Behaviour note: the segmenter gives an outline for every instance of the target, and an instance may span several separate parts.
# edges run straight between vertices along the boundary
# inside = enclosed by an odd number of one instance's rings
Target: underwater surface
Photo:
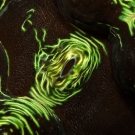
[[[105,1],[101,0],[43,0],[0,0],[0,135],[135,135],[135,112],[134,108],[135,96],[135,39],[134,35],[135,29],[134,19],[135,19],[135,0],[109,0]]]

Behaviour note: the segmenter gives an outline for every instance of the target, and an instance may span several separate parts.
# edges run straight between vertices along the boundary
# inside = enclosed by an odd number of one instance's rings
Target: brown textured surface
[[[103,39],[102,40],[106,45],[109,55],[105,56],[102,51],[102,62],[97,70],[95,70],[90,80],[84,86],[82,91],[78,94],[70,99],[60,107],[55,108],[57,114],[61,120],[65,131],[66,135],[135,135],[135,112],[133,104],[129,97],[126,96],[117,84],[113,75],[111,63],[111,46],[107,40]],[[47,29],[47,44],[54,44],[57,42],[57,38],[64,38],[69,37],[69,33],[74,30],[67,21],[62,17],[57,8],[56,3],[52,0],[45,0],[44,2],[40,0],[38,2],[33,0],[28,0],[25,5],[25,0],[22,2],[22,6],[20,6],[20,3],[15,2],[9,6],[9,10],[0,18],[0,39],[7,50],[10,58],[11,66],[11,75],[9,79],[8,86],[11,94],[19,96],[23,95],[27,95],[30,88],[33,85],[35,72],[33,66],[33,57],[35,52],[37,52],[37,44],[34,38],[32,27],[28,25],[27,27],[28,31],[24,34],[21,30],[20,27],[26,17],[26,11],[33,7],[38,11],[32,16],[32,20],[34,23],[34,27],[38,28],[39,31],[43,27]]]
[[[64,104],[61,108],[56,109],[56,110],[64,125],[67,135],[134,135],[135,133],[135,112],[133,108],[133,102],[128,98],[126,96],[123,92],[119,87],[116,82],[112,72],[112,67],[110,61],[110,55],[108,57],[104,56],[102,58],[102,63],[99,67],[93,74],[89,82],[84,85],[82,92],[77,95]],[[110,53],[111,55],[111,48],[107,47],[109,51],[109,55]],[[109,46],[109,44],[106,45]]]

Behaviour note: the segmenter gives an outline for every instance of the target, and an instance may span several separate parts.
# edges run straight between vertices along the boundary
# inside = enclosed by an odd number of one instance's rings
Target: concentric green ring
[[[112,1],[116,4],[120,4],[122,7],[122,11],[120,17],[119,15],[119,19],[123,22],[124,22],[128,25],[129,31],[131,36],[134,36],[135,26],[135,0],[114,0]]]
[[[84,33],[76,31],[75,34],[70,34],[70,38],[68,39],[58,39],[58,43],[54,45],[46,45],[43,47],[41,47],[41,40],[40,42],[37,36],[37,32],[35,29],[35,35],[40,47],[39,51],[35,56],[35,63],[34,63],[36,71],[35,84],[36,87],[31,89],[30,94],[31,96],[37,100],[41,99],[47,100],[46,103],[49,102],[49,106],[53,107],[65,101],[70,97],[74,95],[79,92],[82,88],[82,83],[87,82],[92,74],[93,70],[96,69],[101,61],[101,58],[98,46],[97,45],[101,46],[103,50],[107,53],[103,43],[102,43],[93,37],[88,38]],[[64,70],[65,66],[69,61],[73,59],[74,57],[74,64],[69,67],[69,69],[65,77],[60,77],[63,70]]]
[[[29,97],[23,96],[25,97],[11,97],[2,92],[1,83],[2,79],[0,75],[0,95],[2,95],[3,99],[0,99],[0,102],[3,108],[0,111],[0,126],[3,133],[6,134],[9,132],[4,128],[6,127],[12,133],[20,130],[20,134],[23,135],[27,134],[27,132],[31,135],[37,134],[41,127],[40,126],[41,123],[38,121],[38,117],[49,121],[51,117],[55,119],[58,123],[60,121],[56,115],[55,115],[53,110],[56,105],[61,104],[68,99],[80,91],[84,82],[88,81],[94,70],[97,68],[101,61],[101,56],[99,50],[99,45],[103,50],[107,54],[104,44],[95,38],[93,37],[89,37],[83,32],[77,29],[77,30],[74,34],[70,34],[70,38],[64,39],[58,39],[58,43],[53,45],[44,45],[42,48],[42,44],[45,43],[46,30],[42,28],[43,36],[41,40],[38,37],[38,33],[37,29],[33,28],[35,34],[35,38],[39,46],[39,51],[35,55],[34,63],[34,67],[36,71],[35,80],[35,84],[31,88],[29,93],[30,95]],[[25,27],[25,23],[29,23],[32,27],[33,23],[31,20],[32,15],[35,11],[35,9],[30,9],[27,13],[28,16],[22,25],[21,28],[23,32],[27,32],[27,28]],[[7,56],[7,60],[9,58],[7,53],[5,50]],[[65,69],[68,69],[65,74]],[[69,66],[70,61],[71,65]]]

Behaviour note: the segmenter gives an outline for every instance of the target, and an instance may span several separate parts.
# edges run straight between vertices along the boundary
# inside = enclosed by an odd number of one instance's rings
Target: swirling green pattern
[[[0,130],[3,135],[16,132],[16,130],[19,131],[19,134],[24,135],[28,134],[31,135],[35,135],[33,134],[39,135],[40,125],[39,120],[36,118],[41,118],[49,121],[51,116],[52,117],[57,121],[60,121],[58,117],[55,115],[53,110],[46,105],[46,103],[41,101],[39,102],[34,99],[30,97],[25,96],[23,97],[12,97],[2,92],[2,88],[1,84],[2,78],[0,75],[0,95],[1,99],[0,100],[0,105],[4,108],[0,110]],[[31,13],[32,13],[36,10],[32,9],[28,11],[27,14],[29,13],[29,18],[24,21],[24,22],[21,28],[22,28],[23,32],[26,32],[25,23],[27,23],[27,22],[32,25],[30,19],[32,15]],[[8,76],[10,75],[9,72],[9,57],[7,52],[5,48],[3,47],[8,64]],[[35,129],[32,128],[32,125],[34,125]],[[2,45],[1,41],[0,44],[1,45]]]
[[[106,48],[102,42],[93,37],[87,37],[86,33],[78,29],[73,33],[70,34],[70,38],[62,39],[58,39],[57,44],[49,45],[45,44],[46,33],[47,35],[46,29],[42,28],[43,35],[40,40],[38,36],[38,31],[36,28],[32,28],[35,35],[35,39],[38,43],[39,49],[34,58],[34,67],[36,72],[35,77],[35,84],[31,88],[29,92],[29,97],[26,96],[22,97],[11,97],[7,95],[2,92],[1,83],[1,76],[0,79],[0,94],[3,98],[0,101],[3,108],[0,112],[0,127],[4,130],[5,126],[10,127],[10,132],[14,132],[14,129],[20,131],[21,135],[30,134],[30,135],[39,134],[38,130],[40,130],[40,124],[36,117],[38,117],[49,121],[52,116],[56,121],[60,121],[54,113],[53,106],[60,105],[68,99],[77,93],[81,91],[83,83],[89,80],[94,70],[98,67],[101,62],[101,57],[99,49],[100,46],[107,55]],[[33,23],[31,20],[32,14],[36,11],[33,9],[31,9],[26,13],[27,17],[21,27],[22,32],[27,32],[25,25],[27,23],[33,27]],[[3,134],[7,134],[7,132],[3,130]],[[7,60],[9,58],[7,53],[5,50],[7,56]],[[33,131],[32,127],[34,125],[35,129]],[[9,60],[6,61],[9,62]]]
[[[5,5],[6,1],[7,0],[1,0],[0,5],[0,10],[2,10]]]
[[[105,53],[107,54],[104,44],[93,37],[87,38],[86,35],[76,31],[75,34],[70,33],[70,38],[68,39],[58,39],[58,43],[54,45],[46,45],[43,47],[41,46],[41,42],[38,37],[38,33],[36,29],[34,29],[35,33],[35,38],[39,45],[39,51],[35,56],[35,60],[34,64],[36,69],[35,86],[36,88],[32,87],[30,93],[31,96],[38,101],[39,100],[44,100],[44,102],[49,103],[47,104],[51,107],[57,106],[55,105],[60,104],[77,93],[81,90],[82,83],[87,82],[92,74],[93,70],[97,68],[101,61],[101,58],[98,46],[97,45],[101,46]],[[73,59],[75,61],[72,69],[66,74],[68,75],[62,78],[61,77],[61,73],[66,63]],[[44,33],[46,33],[45,31],[44,29]],[[37,89],[38,91],[34,90]]]
[[[121,15],[119,17],[120,20],[126,23],[127,23],[127,24],[129,28],[130,35],[133,36],[134,35],[135,25],[135,0],[127,0],[123,1],[119,0],[120,5],[123,7],[122,10]],[[113,3],[117,4],[119,3],[115,0],[113,1],[115,2]]]
[[[21,27],[21,29],[24,33],[25,32],[28,30],[25,28],[25,24],[28,23],[29,25],[33,25],[33,22],[29,19],[31,19],[32,15],[35,11],[35,9],[32,9],[28,10],[26,14],[29,16],[24,20],[24,21]]]
[[[51,116],[58,120],[57,116],[51,112],[49,110],[45,105],[41,105],[40,103],[33,99],[28,97],[22,97],[14,98],[8,97],[10,98],[1,99],[0,102],[2,102],[4,107],[1,111],[0,109],[0,127],[3,128],[9,125],[13,125],[11,126],[14,127],[18,130],[20,131],[21,135],[26,135],[25,130],[26,132],[26,129],[29,134],[29,135],[33,135],[36,133],[34,133],[36,129],[38,130],[39,130],[40,126],[40,124],[37,118],[37,116],[39,116],[49,121],[50,117]],[[33,130],[30,123],[32,120],[32,124],[34,124],[36,128]],[[12,127],[12,132],[14,132],[14,130]],[[5,132],[4,132],[5,134],[7,133]],[[27,117],[28,119],[25,118]],[[36,132],[38,133],[38,131]]]

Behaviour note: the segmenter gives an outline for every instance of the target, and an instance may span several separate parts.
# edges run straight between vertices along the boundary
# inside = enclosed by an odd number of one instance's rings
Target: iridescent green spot
[[[35,11],[35,9],[31,8],[33,9],[28,10],[27,13],[34,13]]]
[[[33,16],[32,15],[35,11],[35,9],[31,9],[27,11],[28,16],[23,23],[21,27],[21,30],[24,32],[28,31],[27,30],[25,27],[25,23],[27,23],[31,25],[33,25],[32,21],[29,19]]]
[[[40,135],[39,134],[36,130],[36,133],[35,131],[36,135]]]
[[[4,6],[5,6],[6,0],[1,0],[0,5],[0,9],[1,11]]]
[[[123,7],[122,10],[121,15],[119,17],[120,20],[126,23],[127,23],[131,37],[132,36],[134,35],[135,25],[135,0],[119,0],[119,4]],[[118,0],[114,0],[114,3],[117,4],[118,4]]]
[[[119,39],[120,45],[121,49],[123,45],[122,42],[119,32],[119,28],[117,27],[112,26],[108,24],[105,25],[109,28],[110,33],[115,37]],[[102,25],[104,23],[99,23],[99,22],[97,23]]]
[[[8,54],[5,48],[4,50],[7,58],[8,68],[8,76],[10,76],[10,62]]]
[[[13,129],[11,128],[10,127],[10,132],[14,133],[13,132]]]
[[[8,68],[8,76],[10,76],[10,61],[7,51],[2,44],[0,40],[0,46],[2,46],[4,50],[7,60]]]
[[[43,34],[42,41],[45,42],[46,32],[46,31],[43,27],[42,30]]]
[[[135,25],[135,12],[133,11],[130,10],[132,9],[124,8],[123,7],[122,15],[119,16],[119,19],[124,22],[127,23],[128,27],[129,27],[130,35],[133,36],[134,35]]]
[[[7,134],[9,133],[6,132],[2,133],[2,135],[9,135]]]
[[[5,97],[9,98],[10,97],[2,92],[1,80],[2,82],[2,77],[0,75],[0,94],[1,94]],[[3,101],[3,99],[0,99],[0,101]]]

